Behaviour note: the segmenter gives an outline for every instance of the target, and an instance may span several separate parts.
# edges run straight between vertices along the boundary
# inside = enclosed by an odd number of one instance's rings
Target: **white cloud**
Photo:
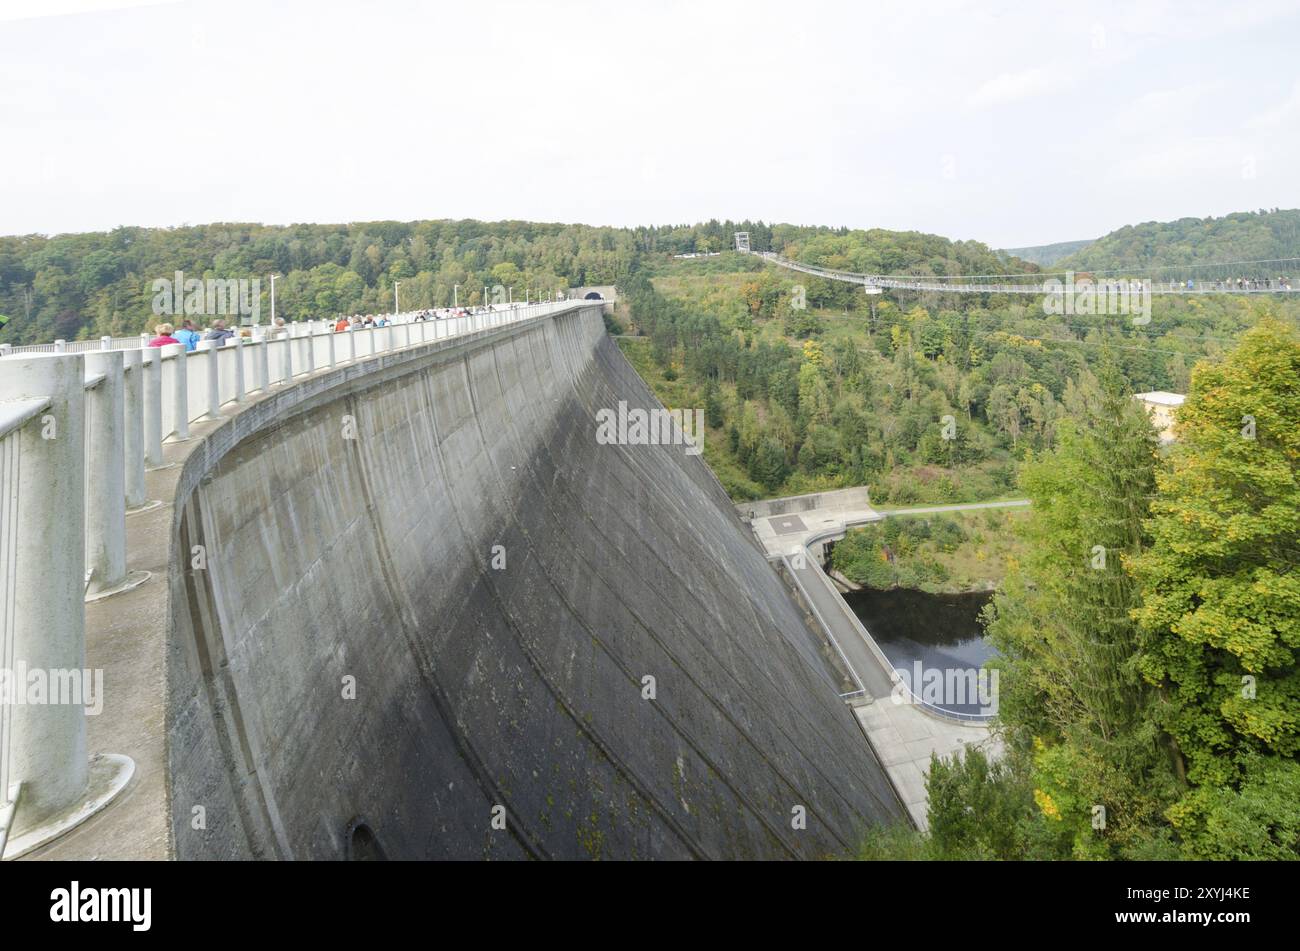
[[[983,83],[969,96],[967,101],[971,106],[980,107],[1003,104],[1023,100],[1048,93],[1058,84],[1043,68],[1034,68],[1014,73],[1004,73]]]
[[[1266,131],[1286,130],[1294,134],[1300,125],[1300,80],[1292,86],[1290,95],[1282,99],[1274,106],[1252,116],[1243,125],[1248,129]]]
[[[0,0],[0,22],[46,17],[115,11],[144,6],[152,6],[179,2],[179,0]]]
[[[7,21],[0,30],[0,141],[19,146],[0,150],[0,233],[30,233],[221,220],[338,221],[433,217],[523,218],[622,224],[686,221],[729,216],[922,230],[1009,246],[1093,236],[1130,221],[1300,203],[1300,141],[1300,107],[1291,61],[1300,18],[1277,3],[1252,3],[1237,17],[1197,0],[1157,3],[1078,0],[1067,9],[1025,0],[892,0],[868,6],[854,0],[804,0],[794,18],[787,0],[666,0],[644,5],[582,0],[492,0],[439,4],[402,0],[204,0],[128,9],[129,0],[0,1],[1,17],[79,9],[101,13]],[[1242,176],[1248,158],[1257,162],[1256,178]]]

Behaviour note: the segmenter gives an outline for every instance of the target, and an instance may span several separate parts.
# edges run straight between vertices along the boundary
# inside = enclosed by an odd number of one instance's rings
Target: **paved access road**
[[[1031,505],[1031,501],[1027,499],[1010,500],[978,503],[969,503],[887,510],[872,509],[880,517],[942,513],[984,509],[1027,507]]]

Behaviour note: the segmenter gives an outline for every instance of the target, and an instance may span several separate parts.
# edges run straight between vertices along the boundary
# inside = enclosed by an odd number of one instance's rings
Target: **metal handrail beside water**
[[[857,632],[871,654],[889,678],[893,688],[894,695],[902,698],[901,702],[916,706],[928,713],[941,719],[962,723],[984,724],[992,720],[994,713],[973,713],[951,710],[926,700],[913,691],[895,666],[884,653],[876,641],[831,582],[812,552],[812,548],[828,540],[843,538],[851,525],[866,523],[875,519],[862,519],[845,521],[807,536],[802,543],[807,556],[817,564],[816,574],[832,593],[848,622]],[[829,630],[829,625],[823,619],[821,624]]]

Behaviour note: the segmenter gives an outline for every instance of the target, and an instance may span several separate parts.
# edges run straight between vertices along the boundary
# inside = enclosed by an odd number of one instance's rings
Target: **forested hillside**
[[[808,264],[860,273],[935,276],[963,274],[1003,274],[1025,269],[1034,270],[1034,265],[1013,258],[1009,261],[979,241],[953,241],[939,236],[915,232],[895,232],[876,229],[807,234],[782,234],[779,228],[774,237],[773,248],[787,258]],[[836,285],[848,288],[852,285]]]
[[[152,282],[183,270],[187,278],[260,279],[262,320],[269,312],[270,274],[280,274],[276,287],[276,314],[291,319],[333,317],[338,314],[392,310],[394,281],[400,281],[403,308],[451,305],[454,285],[460,284],[460,304],[479,304],[485,286],[512,286],[521,298],[526,288],[554,290],[582,285],[615,283],[625,271],[634,253],[635,236],[627,230],[570,225],[462,220],[275,227],[249,224],[218,224],[172,229],[120,228],[111,232],[55,236],[0,237],[0,313],[12,318],[1,339],[12,344],[138,333],[151,323]]]
[[[1065,257],[1078,252],[1095,242],[1091,239],[1085,240],[1061,242],[1045,245],[1029,247],[1004,249],[1003,254],[1046,267],[1051,265]]]
[[[1295,321],[1300,300],[1251,301],[1240,297],[1156,298],[1150,325],[1137,326],[1123,317],[1046,316],[1037,299],[969,298],[898,292],[869,300],[857,286],[792,274],[739,254],[685,261],[644,258],[622,285],[633,329],[647,339],[622,341],[625,352],[668,405],[707,408],[706,457],[734,498],[754,498],[870,483],[877,501],[896,503],[988,500],[1014,493],[1018,459],[1054,447],[1058,423],[1079,401],[1076,382],[1108,356],[1130,393],[1155,389],[1185,392],[1196,360],[1221,357],[1267,307]],[[914,257],[901,260],[904,268],[924,265]],[[798,307],[797,287],[804,287],[806,307]],[[931,263],[954,267],[950,258]]]
[[[1292,326],[1264,318],[1223,359],[1197,364],[1179,418],[1179,441],[1162,453],[1150,423],[1114,366],[1106,362],[1080,384],[1078,405],[1058,428],[1057,447],[1024,460],[1019,481],[1033,505],[1017,529],[1023,552],[986,611],[985,622],[1001,673],[998,718],[1006,755],[990,764],[979,750],[932,767],[927,781],[930,829],[870,836],[863,856],[959,859],[1131,859],[1297,860],[1300,852],[1300,728],[1297,723],[1300,586],[1294,571],[1300,528],[1300,337]]]
[[[447,220],[286,226],[228,223],[169,229],[126,227],[99,233],[0,237],[0,314],[11,318],[0,341],[17,344],[138,333],[151,325],[152,281],[174,277],[260,280],[260,313],[270,314],[270,275],[277,274],[276,314],[290,319],[331,318],[340,313],[388,311],[394,306],[394,282],[401,282],[401,304],[407,308],[451,305],[456,284],[460,304],[480,304],[485,286],[513,287],[517,299],[525,292],[619,282],[639,252],[659,261],[675,254],[704,253],[731,248],[736,231],[749,231],[754,250],[774,250],[818,263],[872,270],[918,269],[920,273],[945,273],[966,268],[1002,268],[997,256],[977,242],[957,242],[912,232],[862,231],[733,221],[627,229],[508,221]],[[756,261],[739,267],[761,267]]]
[[[1122,271],[1128,267],[1156,278],[1203,277],[1215,279],[1241,276],[1234,270],[1222,271],[1217,268],[1190,270],[1177,265],[1200,265],[1223,262],[1260,261],[1300,257],[1300,210],[1275,210],[1235,213],[1219,218],[1185,218],[1169,222],[1150,222],[1124,227],[1101,238],[1076,253],[1057,261],[1053,270],[1096,271]],[[1246,276],[1271,277],[1296,277],[1295,264],[1255,272],[1249,268]],[[1156,265],[1171,267],[1151,276],[1146,271]]]
[[[806,263],[867,273],[933,275],[1018,273],[1038,271],[1038,266],[975,241],[956,241],[921,233],[723,221],[626,229],[576,225],[449,220],[284,226],[217,224],[169,229],[123,227],[110,232],[68,235],[0,237],[0,313],[9,316],[4,341],[20,343],[138,333],[151,322],[152,281],[182,271],[187,278],[260,279],[262,313],[269,313],[270,275],[277,274],[277,314],[292,319],[391,309],[394,282],[402,282],[401,303],[407,307],[448,306],[458,285],[461,304],[479,304],[485,286],[513,286],[516,291],[614,283],[626,276],[637,254],[656,267],[676,256],[729,250],[736,231],[748,231],[754,250],[770,250]],[[1057,264],[1079,270],[1145,266],[1155,259],[1165,262],[1254,259],[1300,255],[1300,211],[1140,225],[1115,232]],[[848,308],[854,296],[851,285],[805,281],[824,306]],[[758,262],[730,257],[721,270],[735,274],[763,268]]]

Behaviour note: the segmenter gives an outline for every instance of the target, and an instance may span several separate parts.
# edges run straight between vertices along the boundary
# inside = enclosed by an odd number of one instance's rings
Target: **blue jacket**
[[[195,331],[187,329],[182,329],[174,332],[174,337],[178,342],[182,343],[187,351],[195,351],[200,340],[200,335]]]

